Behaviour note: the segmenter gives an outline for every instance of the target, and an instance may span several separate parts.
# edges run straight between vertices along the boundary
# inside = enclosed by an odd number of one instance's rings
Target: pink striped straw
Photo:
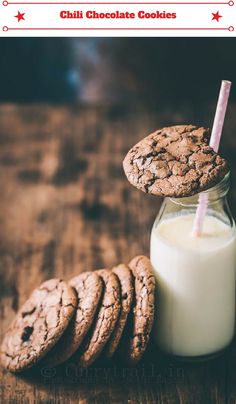
[[[218,152],[224,122],[229,96],[231,85],[232,84],[230,81],[222,80],[221,86],[215,115],[213,125],[210,141],[209,145],[212,147],[215,152]],[[194,221],[193,228],[193,235],[198,237],[201,235],[203,226],[204,219],[207,211],[208,197],[206,193],[201,193],[199,196],[199,200]]]

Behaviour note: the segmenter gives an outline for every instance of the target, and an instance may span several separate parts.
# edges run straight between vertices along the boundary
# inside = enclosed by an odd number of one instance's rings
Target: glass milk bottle
[[[226,197],[229,187],[229,174],[214,187],[205,192],[208,197],[208,207],[204,221],[202,234],[198,237],[191,234],[198,200],[198,195],[191,197],[175,199],[171,198],[166,198],[154,223],[151,235],[151,260],[157,282],[156,303],[157,310],[154,328],[154,338],[159,348],[167,353],[186,359],[203,359],[221,352],[231,343],[234,334],[235,320],[235,272],[236,268],[235,239],[235,224],[228,207]]]

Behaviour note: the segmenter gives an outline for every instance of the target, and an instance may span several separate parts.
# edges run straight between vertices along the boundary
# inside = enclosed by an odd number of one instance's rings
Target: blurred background
[[[155,106],[174,106],[183,103],[195,105],[204,102],[209,102],[216,99],[221,79],[236,81],[236,39],[226,38],[10,38],[0,40],[1,61],[0,66],[0,101],[9,102],[33,102],[60,103],[82,101],[90,103],[107,102],[135,103]],[[231,99],[236,99],[236,92],[232,91]]]
[[[236,117],[236,38],[0,38],[0,45],[0,113],[0,143],[9,142],[11,134],[20,141],[19,147],[23,148],[24,136],[33,141],[34,132],[40,134],[40,138],[53,136],[56,145],[53,156],[45,166],[43,171],[50,172],[49,166],[59,164],[58,150],[63,149],[62,160],[69,164],[73,161],[72,155],[77,146],[60,146],[60,132],[63,138],[77,137],[76,142],[83,142],[89,142],[87,150],[98,150],[98,144],[108,131],[110,138],[105,141],[106,156],[111,152],[115,136],[120,145],[121,160],[126,151],[138,140],[157,128],[170,125],[190,123],[201,126],[212,127],[221,80],[225,79],[233,81],[221,145],[222,154],[230,161],[232,171],[236,171],[235,151],[236,147],[235,135]],[[63,183],[73,177],[70,166],[57,181]],[[232,178],[236,196],[236,173]],[[123,175],[120,161],[118,165],[119,174]],[[75,179],[80,170],[80,166],[75,174]],[[38,173],[33,181],[42,175]],[[88,120],[84,123],[86,115]]]

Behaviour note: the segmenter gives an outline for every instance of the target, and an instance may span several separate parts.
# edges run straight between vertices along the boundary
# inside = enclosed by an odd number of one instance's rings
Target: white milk
[[[235,234],[233,230],[214,216],[207,216],[204,221],[203,234],[199,238],[191,236],[194,215],[190,214],[183,216],[178,216],[162,221],[157,227],[153,227],[151,238],[151,259],[157,281],[156,309],[157,313],[154,328],[154,337],[159,347],[169,353],[181,356],[200,356],[214,353],[223,349],[229,344],[234,335],[235,313]]]

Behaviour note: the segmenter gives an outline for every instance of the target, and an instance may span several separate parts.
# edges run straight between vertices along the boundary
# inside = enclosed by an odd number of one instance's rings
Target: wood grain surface
[[[151,227],[161,203],[160,199],[145,195],[130,186],[125,178],[122,168],[122,160],[128,149],[150,131],[162,126],[179,123],[212,124],[214,106],[193,110],[186,107],[177,111],[150,112],[139,110],[126,110],[118,107],[73,106],[69,107],[1,105],[0,111],[0,301],[1,337],[17,309],[24,301],[34,287],[50,277],[61,277],[68,279],[83,271],[104,267],[111,267],[122,262],[126,263],[137,254],[149,254],[149,238]],[[164,356],[151,343],[142,363],[135,367],[128,367],[118,359],[109,362],[99,361],[89,369],[83,371],[72,361],[58,368],[38,368],[17,376],[1,370],[0,387],[0,403],[154,403],[173,404],[236,403],[236,343],[222,356],[209,362],[196,364],[183,364]],[[232,210],[236,216],[236,142],[235,138],[236,118],[236,106],[230,106],[222,147],[224,154],[230,161],[233,173],[230,197]]]

